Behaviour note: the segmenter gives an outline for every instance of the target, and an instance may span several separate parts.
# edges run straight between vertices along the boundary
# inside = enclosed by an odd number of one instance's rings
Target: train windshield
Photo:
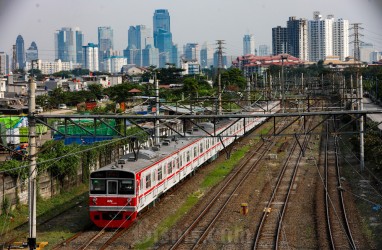
[[[93,194],[121,194],[130,195],[134,194],[135,190],[134,185],[134,180],[132,179],[114,180],[96,179],[92,179],[91,182],[90,189],[90,193]]]

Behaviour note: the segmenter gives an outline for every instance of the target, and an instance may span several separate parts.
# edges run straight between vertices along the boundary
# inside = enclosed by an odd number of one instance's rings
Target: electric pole
[[[349,29],[352,30],[353,30],[353,34],[349,36],[354,37],[352,42],[350,42],[354,44],[354,60],[356,61],[360,61],[360,43],[361,45],[362,41],[360,41],[359,37],[364,36],[358,32],[360,31],[358,30],[362,30],[364,28],[360,27],[361,23],[353,23],[352,26],[353,27]]]
[[[217,53],[218,51],[218,115],[221,115],[222,113],[222,94],[221,77],[221,71],[223,63],[223,49],[222,45],[224,44],[224,40],[217,40],[218,49]]]
[[[30,80],[29,91],[28,114],[28,119],[29,131],[28,135],[29,139],[29,157],[30,161],[29,174],[28,192],[29,214],[29,232],[28,245],[30,250],[36,249],[36,190],[37,186],[36,179],[37,174],[36,159],[36,140],[35,125],[36,123],[34,115],[35,111],[35,95],[36,83],[32,74]],[[33,75],[33,59],[32,61],[32,73]]]

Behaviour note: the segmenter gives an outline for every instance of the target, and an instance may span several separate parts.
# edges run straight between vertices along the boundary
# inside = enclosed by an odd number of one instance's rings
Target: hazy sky
[[[289,16],[312,19],[313,11],[320,11],[323,16],[332,14],[337,18],[347,19],[352,23],[362,23],[364,37],[360,38],[364,41],[373,43],[378,50],[382,50],[382,9],[379,4],[381,0],[107,0],[0,0],[0,50],[10,54],[12,46],[15,42],[17,35],[21,34],[24,39],[26,50],[34,40],[38,46],[40,59],[54,59],[54,32],[64,27],[79,27],[85,35],[84,43],[92,42],[97,43],[97,26],[111,26],[114,30],[114,42],[116,50],[124,50],[127,46],[127,33],[129,26],[143,24],[152,28],[152,18],[155,9],[168,9],[171,17],[171,31],[173,35],[173,41],[181,47],[188,42],[215,44],[217,39],[222,39],[226,41],[225,48],[228,55],[238,55],[242,53],[242,39],[245,34],[254,34],[257,46],[262,43],[271,46],[271,28],[279,25],[285,26]]]

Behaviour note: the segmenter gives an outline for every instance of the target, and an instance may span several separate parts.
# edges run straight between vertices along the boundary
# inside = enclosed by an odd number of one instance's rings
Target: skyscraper
[[[340,60],[344,61],[349,55],[349,21],[341,18],[336,20],[333,23],[333,55],[338,56],[339,56]]]
[[[89,42],[87,46],[83,46],[83,66],[85,69],[89,69],[89,71],[99,71],[99,64],[98,51],[98,47],[97,45]]]
[[[273,55],[288,53],[287,34],[287,28],[279,26],[272,28],[272,47]]]
[[[200,51],[200,58],[201,62],[200,63],[202,68],[208,68],[213,65],[214,48],[206,43],[205,42],[202,46],[202,48]]]
[[[111,56],[111,52],[113,49],[113,29],[109,26],[105,26],[107,27],[98,27],[98,36],[99,56],[101,60],[102,58],[102,60],[107,57]]]
[[[333,52],[333,19],[332,15],[327,17],[329,18],[323,19],[319,11],[314,12],[313,20],[308,20],[308,37],[309,51],[310,49],[309,56],[309,61],[316,62],[320,60],[324,60],[326,56],[334,55]]]
[[[152,33],[150,28],[149,28],[144,25],[138,25],[134,26],[130,26],[129,30],[128,31],[128,46],[126,50],[124,52],[125,57],[127,57],[129,63],[133,63],[139,66],[143,66],[142,50],[146,48],[148,46],[154,46],[153,41]]]
[[[33,60],[37,60],[38,58],[38,49],[36,43],[33,41],[28,49],[27,48],[26,55],[26,62],[31,62]]]
[[[253,34],[247,34],[249,35],[244,35],[243,40],[243,55],[251,54],[253,55],[257,54],[255,52],[255,39]]]
[[[184,52],[185,60],[190,61],[198,61],[200,64],[200,47],[198,43],[188,43],[185,45]]]
[[[59,59],[64,62],[82,63],[83,53],[82,49],[84,36],[82,32],[77,28],[73,29],[68,27],[65,27],[55,33],[55,41],[56,55],[56,59]]]
[[[24,40],[22,36],[20,35],[18,35],[16,41],[16,67],[19,69],[24,69],[25,65],[25,55]]]
[[[177,64],[177,58],[172,54],[177,50],[173,47],[172,36],[170,25],[170,17],[169,13],[167,9],[159,9],[155,11],[153,17],[153,26],[154,46],[159,49],[159,53],[160,58],[159,67],[165,67],[166,63],[170,63]]]
[[[270,54],[269,50],[269,46],[267,45],[259,45],[259,49],[258,54],[260,56],[269,56]]]
[[[305,19],[298,19],[297,20],[295,16],[289,17],[289,19],[287,22],[287,37],[288,49],[288,53],[295,57],[305,61],[306,60],[308,60],[308,29],[307,20]]]
[[[163,31],[167,31],[167,32],[171,33],[170,24],[170,17],[169,13],[167,9],[157,9],[159,10],[155,10],[153,18],[153,22],[154,42],[154,46],[158,48],[157,42],[157,38],[159,34],[159,30],[161,29],[163,34]]]
[[[4,52],[0,52],[0,75],[7,75],[9,72],[9,59],[8,55]]]

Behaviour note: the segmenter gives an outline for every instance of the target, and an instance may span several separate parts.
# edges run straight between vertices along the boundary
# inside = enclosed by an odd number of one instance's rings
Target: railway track
[[[299,164],[303,156],[303,153],[309,141],[310,135],[305,135],[301,144],[297,138],[292,145],[288,155],[283,164],[276,181],[274,188],[266,206],[263,211],[260,222],[257,227],[253,244],[253,249],[277,249],[280,247],[288,247],[286,241],[282,241],[281,233],[282,229],[282,224],[294,182],[296,177]]]
[[[328,122],[326,126],[325,161],[324,167],[325,191],[325,203],[326,223],[326,227],[330,249],[357,249],[355,241],[352,234],[348,219],[341,183],[342,182],[338,154],[338,138],[330,136],[330,130],[331,126]]]
[[[264,140],[247,156],[242,164],[236,168],[234,174],[229,177],[225,182],[225,183],[208,203],[200,212],[194,220],[178,238],[169,249],[195,249],[200,246],[207,237],[224,210],[247,178],[256,168],[260,164],[271,148],[275,145],[278,140],[278,137],[268,141],[269,140]]]

